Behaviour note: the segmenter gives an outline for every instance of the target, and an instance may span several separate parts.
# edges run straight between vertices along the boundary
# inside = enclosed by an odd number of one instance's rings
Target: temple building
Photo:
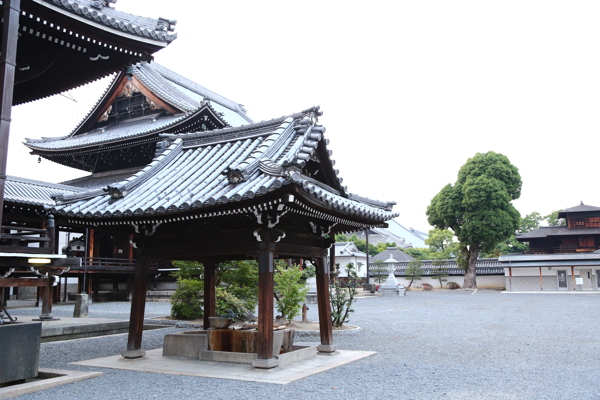
[[[46,46],[56,50],[56,58],[66,66],[72,62],[60,50],[72,52],[91,66],[90,79],[116,71],[112,84],[82,122],[67,136],[26,140],[33,154],[91,174],[59,186],[9,179],[6,185],[37,187],[30,197],[40,196],[40,221],[47,218],[56,229],[82,235],[65,246],[66,253],[82,257],[82,266],[59,271],[64,274],[101,273],[113,276],[126,270],[132,302],[128,343],[123,357],[138,358],[145,354],[142,345],[144,305],[150,276],[161,264],[176,260],[192,260],[204,263],[204,323],[215,314],[215,271],[221,261],[254,259],[258,261],[259,281],[257,358],[252,365],[262,369],[279,365],[273,350],[273,279],[275,258],[310,260],[316,266],[321,352],[334,353],[329,291],[329,267],[326,260],[337,234],[388,226],[385,222],[399,215],[393,211],[394,202],[377,201],[349,193],[337,171],[323,126],[318,123],[322,113],[318,106],[267,121],[252,122],[243,107],[153,62],[150,54],[171,42],[173,21],[128,18],[112,8],[108,1],[68,0],[42,2],[22,0],[25,7],[32,6],[31,28],[20,27],[44,52]],[[42,78],[29,92],[18,93],[19,85],[15,84],[15,105],[81,85],[77,70],[64,77],[65,71]],[[25,205],[25,201],[13,195],[11,202]],[[109,32],[103,37],[93,37],[96,31]],[[42,11],[50,12],[57,20],[49,20]],[[6,214],[2,224],[14,224]],[[66,24],[76,19],[72,28]],[[113,283],[117,290],[122,282]]]
[[[500,256],[499,261],[503,264],[505,271],[506,288],[510,291],[600,291],[600,207],[582,204],[563,210],[557,216],[565,220],[565,225],[542,227],[527,233],[517,236],[517,241],[529,243],[529,251],[525,254],[510,254]]]

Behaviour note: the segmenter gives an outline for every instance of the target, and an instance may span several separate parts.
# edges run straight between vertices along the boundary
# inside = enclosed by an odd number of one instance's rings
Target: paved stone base
[[[279,360],[275,358],[270,358],[272,359],[255,359],[252,363],[252,365],[256,368],[265,369],[269,369],[277,367],[279,364]]]
[[[297,362],[293,362],[288,365],[267,369],[253,368],[246,364],[242,364],[193,360],[179,357],[162,357],[162,349],[148,350],[145,358],[131,362],[123,362],[121,356],[115,356],[79,362],[73,364],[98,367],[181,375],[260,382],[279,384],[285,384],[376,354],[372,351],[356,351],[338,350],[330,356],[324,356],[318,355],[310,359]]]
[[[33,378],[22,384],[8,386],[0,388],[0,399],[9,399],[26,394],[51,388],[57,386],[84,380],[102,375],[102,372],[88,372],[64,370],[46,369],[39,368],[38,378]]]
[[[122,357],[128,359],[135,359],[144,357],[146,355],[146,351],[141,349],[137,350],[126,350],[121,353]]]

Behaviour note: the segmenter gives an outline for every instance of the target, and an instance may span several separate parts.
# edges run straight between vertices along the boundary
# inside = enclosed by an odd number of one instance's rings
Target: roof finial
[[[581,201],[580,205],[584,205],[583,201]]]

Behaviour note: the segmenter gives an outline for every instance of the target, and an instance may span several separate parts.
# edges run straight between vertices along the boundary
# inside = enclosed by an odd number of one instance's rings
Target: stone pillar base
[[[126,350],[121,353],[122,357],[126,358],[127,359],[134,359],[143,357],[146,355],[146,351],[141,349],[137,349],[139,350]]]
[[[333,344],[328,345],[322,344],[318,346],[317,347],[317,351],[320,353],[334,353],[337,349],[337,345]]]
[[[272,358],[268,359],[254,359],[252,363],[253,367],[263,369],[268,369],[276,367],[279,365],[279,360],[275,358]]]
[[[73,315],[74,318],[83,318],[88,317],[88,295],[86,294],[77,294],[76,297]]]

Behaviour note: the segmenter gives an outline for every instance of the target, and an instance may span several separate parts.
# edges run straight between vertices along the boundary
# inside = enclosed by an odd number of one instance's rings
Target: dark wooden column
[[[3,0],[3,19],[2,40],[0,48],[0,114],[0,225],[2,221],[7,160],[13,96],[17,49],[18,29],[21,0]]]
[[[320,334],[321,343],[318,347],[318,352],[328,353],[336,352],[337,346],[333,344],[331,308],[329,290],[329,281],[330,276],[325,257],[320,258],[316,259],[316,271],[317,297],[319,318]]]
[[[208,329],[209,325],[209,317],[215,316],[216,312],[216,263],[211,260],[206,260],[202,262],[204,266],[204,314],[203,321],[204,329]]]
[[[259,244],[259,287],[258,310],[258,323],[257,360],[253,361],[253,366],[259,368],[272,368],[278,366],[279,362],[273,355],[273,321],[274,299],[274,283],[273,279],[274,271],[274,255],[273,253],[274,245],[271,241],[271,235],[268,230],[264,230],[261,234],[262,241]]]
[[[127,346],[127,350],[122,353],[123,358],[139,358],[144,356],[146,352],[141,349],[142,342],[144,314],[145,310],[146,295],[148,284],[148,264],[143,252],[143,244],[140,246],[139,242],[137,243],[141,248],[136,250],[136,257],[130,317],[129,329]]]

